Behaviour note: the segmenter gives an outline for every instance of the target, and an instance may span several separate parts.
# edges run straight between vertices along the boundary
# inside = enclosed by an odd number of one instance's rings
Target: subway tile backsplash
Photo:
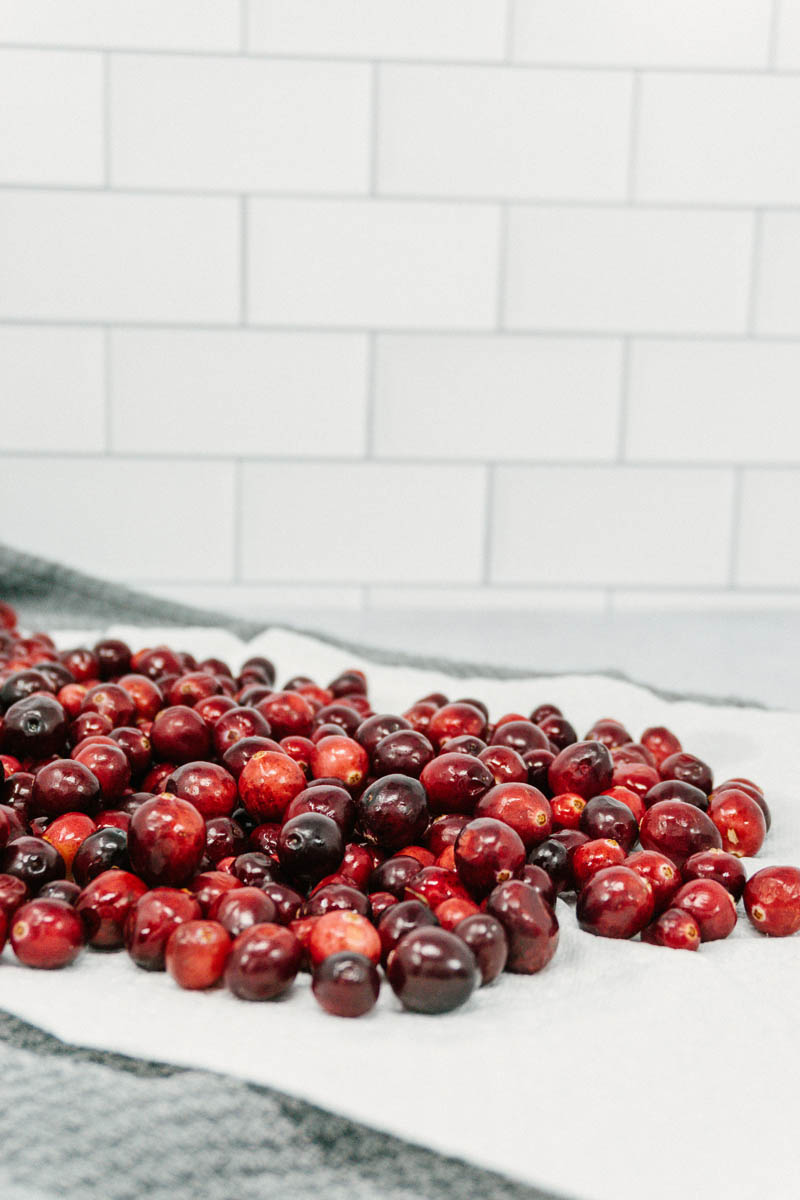
[[[0,0],[0,539],[189,601],[265,615],[323,608],[558,609],[791,606],[800,604],[800,3],[775,0],[379,0]]]

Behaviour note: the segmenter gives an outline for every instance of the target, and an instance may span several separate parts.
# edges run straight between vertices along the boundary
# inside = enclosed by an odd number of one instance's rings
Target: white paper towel
[[[560,901],[561,942],[552,964],[536,977],[505,976],[453,1014],[434,1018],[404,1013],[385,984],[377,1009],[353,1023],[328,1016],[317,1007],[303,975],[283,1000],[245,1004],[222,990],[201,994],[182,991],[167,976],[140,972],[125,955],[88,952],[70,969],[51,973],[22,969],[6,949],[0,977],[2,1007],[68,1042],[174,1064],[211,1069],[276,1088],[412,1141],[581,1200],[659,1200],[684,1195],[732,1200],[787,1200],[800,1194],[800,1039],[797,1016],[800,995],[800,937],[772,941],[754,933],[743,914],[731,939],[703,946],[696,954],[591,937],[577,928],[573,909]],[[773,862],[800,863],[800,714],[665,700],[638,686],[594,675],[506,681],[379,665],[311,638],[273,629],[247,645],[219,630],[143,630],[119,626],[109,632],[139,645],[164,642],[238,663],[250,654],[263,653],[275,661],[280,679],[302,671],[324,682],[348,665],[366,669],[375,711],[401,711],[423,693],[438,688],[452,695],[479,695],[495,716],[550,700],[560,705],[581,733],[600,716],[619,717],[637,737],[648,724],[669,724],[687,748],[712,763],[717,777],[748,775],[765,787],[774,821],[762,856],[746,864],[749,871]],[[59,634],[59,646],[91,643],[92,634]]]

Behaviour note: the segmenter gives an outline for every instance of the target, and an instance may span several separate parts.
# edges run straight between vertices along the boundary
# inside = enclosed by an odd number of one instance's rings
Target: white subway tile
[[[514,49],[516,59],[534,62],[603,65],[698,67],[758,67],[767,65],[772,0],[728,0],[723,7],[715,0],[601,0],[515,0]]]
[[[628,410],[627,456],[637,460],[732,462],[783,461],[800,462],[800,344],[773,342],[708,340],[710,341],[636,341],[632,348]]]
[[[144,590],[177,603],[200,607],[249,618],[264,620],[265,624],[279,617],[296,621],[301,611],[307,621],[319,615],[321,610],[356,612],[362,609],[362,588],[335,588],[315,586],[295,587],[240,584],[217,585],[195,584],[157,584],[145,586]]]
[[[238,208],[236,199],[221,198],[126,195],[79,192],[50,193],[21,190],[0,194],[0,260],[5,264],[0,279],[0,316],[72,320],[195,321],[226,322],[238,319],[239,305],[238,263],[239,251]]]
[[[372,587],[368,589],[367,608],[381,610],[414,610],[458,613],[460,621],[465,613],[550,611],[565,612],[604,612],[606,604],[606,594],[602,589],[576,588],[509,588],[485,586],[457,588],[453,587],[426,588]]]
[[[570,208],[540,208],[511,209],[507,258],[507,324],[513,328],[648,332],[739,332],[745,330],[752,232],[752,215],[738,212]]]
[[[233,50],[239,47],[240,0],[112,0],[14,0],[0,0],[0,41],[13,43],[64,46],[207,50]]]
[[[385,457],[493,459],[610,459],[616,455],[621,371],[621,342],[611,339],[550,338],[524,337],[386,335],[378,339],[376,383],[375,449]]]
[[[3,457],[0,473],[0,538],[27,551],[62,561],[85,571],[118,580],[224,580],[232,578],[234,511],[233,465],[204,462],[191,463],[161,459],[120,460],[77,456],[68,457]]]
[[[800,335],[800,291],[797,286],[800,275],[800,212],[766,212],[762,216],[763,226],[757,275],[758,285],[757,293],[756,326],[758,332],[773,335]]]
[[[477,582],[480,577],[483,548],[484,469],[470,466],[442,467],[347,462],[334,464],[245,464],[243,470],[243,574],[245,581],[351,584],[355,582],[394,583]]]
[[[338,0],[334,5],[328,0],[250,0],[249,48],[255,52],[365,57],[369,58],[502,59],[505,52],[506,0]]]
[[[47,51],[0,49],[0,182],[41,184],[54,183],[85,185],[101,183],[103,178],[103,92],[101,56],[93,54],[66,54]]]
[[[367,338],[356,334],[270,333],[251,331],[170,331],[118,330],[112,334],[113,417],[112,444],[117,451],[148,452],[156,429],[161,449],[176,454],[302,456],[357,455],[364,450],[366,422]]]
[[[0,328],[0,413],[0,445],[4,451],[46,450],[59,451],[102,451],[105,443],[104,354],[102,331],[89,329],[23,326]]]
[[[778,20],[776,46],[776,65],[782,69],[795,69],[800,68],[800,5],[794,0],[777,0],[778,6]]]
[[[621,199],[626,194],[632,79],[628,73],[605,72],[513,70],[500,67],[389,66],[381,69],[379,100],[379,188],[387,193],[416,195],[538,198]]]
[[[137,55],[112,57],[112,177],[114,185],[217,190],[303,190],[366,192],[369,172],[370,108],[370,68],[364,64],[309,62],[270,62],[259,59],[151,56]]]
[[[800,202],[800,78],[763,75],[689,75],[672,73],[643,76],[636,162],[636,195],[644,200],[767,205]]]
[[[612,593],[612,609],[616,612],[682,612],[686,613],[729,612],[773,612],[800,609],[800,593],[735,590],[714,590],[702,591],[688,590],[668,591],[642,590],[630,591],[620,590]]]
[[[290,201],[257,199],[250,203],[249,311],[251,321],[278,324],[326,324],[336,327],[482,328],[494,324],[499,232],[497,212],[488,206],[435,203]]]
[[[594,468],[518,467],[497,467],[494,498],[492,578],[497,584],[520,583],[576,584],[602,586],[703,586],[727,583],[730,525],[732,517],[732,474],[718,470],[605,467]]]
[[[800,539],[797,534],[800,521],[800,470],[753,470],[744,471],[738,559],[737,581],[740,585],[766,588],[783,587],[800,588]]]

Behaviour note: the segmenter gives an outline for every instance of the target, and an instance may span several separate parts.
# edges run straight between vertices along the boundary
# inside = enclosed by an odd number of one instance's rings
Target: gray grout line
[[[627,199],[631,203],[635,201],[637,176],[639,131],[641,108],[641,100],[642,84],[639,72],[634,72],[632,81],[630,114],[626,192]]]
[[[767,60],[768,68],[772,71],[777,73],[777,57],[782,11],[782,0],[772,0],[768,37]]]
[[[249,262],[249,226],[247,197],[243,195],[240,199],[239,210],[239,236],[240,240],[239,257],[240,289],[239,293],[240,315],[240,325],[246,325],[248,314]]]
[[[514,47],[516,27],[516,7],[515,0],[506,0],[505,17],[504,44],[504,61],[506,65],[512,65],[514,57]]]
[[[109,54],[104,54],[102,58],[102,78],[103,134],[103,173],[104,177],[103,186],[105,190],[111,188],[112,168],[111,162],[112,144],[111,117],[111,60]]]
[[[379,174],[380,94],[380,69],[378,63],[372,63],[370,79],[370,110],[368,181],[368,189],[370,197],[376,197],[378,192]]]
[[[763,240],[764,213],[759,209],[755,209],[753,216],[753,221],[750,272],[747,303],[747,321],[746,325],[748,336],[752,338],[756,336],[756,331],[761,260]]]
[[[737,578],[739,565],[739,553],[743,500],[744,478],[744,468],[738,464],[733,471],[733,489],[729,554],[728,585],[731,590],[736,589]]]
[[[365,458],[372,460],[375,456],[376,385],[377,377],[377,335],[373,332],[368,335],[367,350],[367,370],[365,420]]]
[[[496,277],[496,328],[498,332],[502,332],[505,324],[507,286],[508,272],[509,232],[510,216],[508,206],[502,204],[499,209],[498,250],[498,257]]]
[[[487,464],[484,509],[484,520],[482,558],[482,582],[487,585],[491,584],[492,564],[493,533],[495,509],[496,469],[495,464]]]
[[[113,380],[113,372],[111,338],[111,327],[106,327],[103,332],[103,364],[104,386],[104,409],[103,413],[104,435],[104,443],[106,456],[113,452],[112,437]]]
[[[632,350],[630,337],[623,340],[621,361],[618,435],[617,448],[617,460],[619,464],[626,463],[626,458],[630,389],[630,374]]]
[[[243,462],[242,458],[237,458],[234,463],[233,492],[233,516],[234,520],[232,566],[234,583],[241,583],[243,575]]]

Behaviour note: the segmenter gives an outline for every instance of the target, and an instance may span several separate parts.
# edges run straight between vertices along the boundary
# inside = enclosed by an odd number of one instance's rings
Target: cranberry
[[[311,733],[314,713],[309,701],[297,692],[287,691],[285,692],[275,692],[258,702],[256,706],[258,710],[267,720],[271,727],[273,736],[278,739],[291,735],[307,736]]]
[[[24,882],[32,894],[36,894],[43,884],[65,876],[65,863],[56,849],[40,837],[22,836],[11,840],[0,854],[0,869],[3,873],[17,876]]]
[[[654,758],[656,766],[660,768],[664,760],[680,752],[682,748],[680,741],[670,730],[662,726],[647,728],[642,735],[640,741]]]
[[[308,952],[311,965],[315,967],[327,957],[345,950],[365,955],[372,963],[379,963],[381,954],[381,940],[377,931],[366,917],[352,911],[331,911],[317,918],[308,941]]]
[[[663,800],[679,800],[692,805],[704,812],[708,811],[709,803],[709,797],[703,791],[691,784],[680,780],[665,780],[652,787],[646,797],[646,804],[648,808]]]
[[[138,672],[152,679],[156,679],[164,674],[171,673],[177,676],[181,673],[181,662],[178,656],[167,646],[162,645],[152,648],[148,648],[138,652],[130,657],[130,667],[134,672]]]
[[[434,758],[434,750],[432,744],[424,734],[416,730],[404,729],[387,734],[377,745],[372,753],[372,770],[377,777],[392,774],[401,774],[418,778],[423,770]]]
[[[231,873],[246,886],[252,886],[261,887],[267,883],[277,882],[280,874],[280,868],[274,859],[260,852],[248,852],[238,855],[232,864]]]
[[[192,707],[202,700],[221,692],[221,686],[213,674],[208,672],[200,671],[185,673],[172,683],[167,691],[167,701],[171,706],[184,705]]]
[[[242,886],[242,882],[232,873],[216,870],[201,872],[193,877],[188,885],[200,906],[202,917],[211,917],[211,909],[219,898],[234,890],[239,890]]]
[[[237,854],[243,853],[247,847],[254,851],[272,858],[277,862],[277,849],[281,826],[279,822],[265,822],[253,828],[246,840],[248,845],[236,851]],[[287,811],[287,819],[299,813]]]
[[[82,748],[87,739],[97,737],[109,737],[114,728],[110,720],[102,714],[97,712],[83,712],[73,720],[70,729],[70,740],[75,748]],[[70,757],[74,757],[74,750]]]
[[[151,746],[149,737],[142,729],[122,726],[112,730],[111,737],[119,746],[127,758],[132,775],[138,778],[145,773],[152,763]]]
[[[652,789],[660,780],[658,773],[653,767],[641,762],[619,762],[614,765],[612,782],[615,787],[621,787],[637,794],[644,802]]]
[[[470,898],[454,869],[447,869],[437,865],[419,870],[405,887],[404,899],[417,899],[429,905],[434,912],[438,906],[447,900],[455,897],[465,899]]]
[[[613,786],[602,794],[622,803],[628,807],[632,813],[638,826],[645,814],[647,807],[642,798],[638,793],[624,786]]]
[[[737,857],[754,857],[762,847],[766,834],[766,823],[762,809],[756,801],[744,791],[736,789],[729,789],[712,797],[708,811],[709,816],[720,832],[724,848]]]
[[[386,911],[397,905],[398,901],[396,897],[388,892],[370,892],[369,898],[373,922],[378,922]]]
[[[136,708],[133,700],[128,692],[117,684],[108,682],[95,685],[87,691],[82,704],[82,712],[96,712],[108,718],[113,726],[124,726],[132,723],[136,715]]]
[[[356,887],[362,890],[366,889],[373,866],[371,857],[365,848],[355,843],[348,843],[345,847],[345,852],[340,868],[341,873]]]
[[[735,789],[743,791],[753,798],[762,810],[765,820],[767,833],[771,826],[771,811],[760,788],[748,780],[728,780],[717,786],[714,791],[713,796],[717,796],[724,791]]]
[[[432,717],[426,733],[435,747],[441,748],[444,743],[453,738],[466,734],[482,738],[486,725],[485,713],[471,704],[457,702],[441,706]]]
[[[82,889],[78,884],[70,880],[63,879],[51,881],[41,887],[37,899],[53,899],[65,902],[71,906],[75,905]]]
[[[244,768],[256,754],[267,751],[279,754],[285,752],[279,744],[272,739],[265,737],[254,736],[241,739],[228,748],[222,757],[223,763],[235,778],[239,779]]]
[[[87,766],[69,759],[56,759],[39,769],[35,777],[31,799],[31,813],[53,817],[69,812],[96,813],[99,804],[100,786],[96,777]]]
[[[107,679],[123,674],[128,670],[131,660],[131,652],[129,646],[121,639],[106,638],[97,642],[93,652],[98,664],[98,672],[101,679]]]
[[[168,790],[172,791],[183,800],[190,802],[206,820],[216,817],[229,817],[236,805],[237,797],[237,785],[232,775],[221,766],[205,762],[191,762],[178,767],[168,779]]]
[[[606,746],[597,741],[583,741],[574,744],[561,751],[549,768],[548,778],[550,786],[554,794],[561,792],[573,792],[588,799],[604,791],[612,784],[613,768],[611,756]]]
[[[800,930],[800,868],[789,866],[766,867],[757,872],[748,880],[744,890],[744,904],[748,917],[755,928],[763,934],[780,937],[789,936]]]
[[[82,887],[102,873],[112,868],[129,869],[130,863],[127,847],[127,832],[113,827],[103,827],[88,836],[79,847],[72,860],[72,873],[74,878]]]
[[[333,820],[320,813],[311,812],[302,814],[287,821],[282,828],[278,844],[279,861],[290,877],[304,884],[313,883],[335,870],[341,862],[345,850],[341,831]]]
[[[433,760],[423,769],[420,779],[426,792],[431,811],[435,813],[458,812],[472,814],[476,803],[495,784],[489,769],[478,759],[471,755],[456,752],[443,754]]]
[[[611,753],[615,765],[623,763],[641,763],[653,768],[657,767],[655,759],[648,749],[639,743],[628,742],[620,746],[612,748]]]
[[[639,830],[635,817],[626,804],[607,795],[598,795],[588,801],[583,810],[579,824],[580,829],[591,839],[614,839],[627,854],[637,840]]]
[[[640,828],[640,837],[643,848],[656,850],[667,855],[680,869],[687,858],[700,851],[723,846],[719,831],[707,815],[693,806],[677,800],[659,801],[647,811]]]
[[[467,814],[445,814],[435,819],[429,826],[426,836],[426,843],[433,854],[438,857],[447,846],[453,846],[461,830],[472,818]]]
[[[130,824],[130,814],[123,810],[105,810],[98,815],[95,823],[97,829],[109,827],[119,829],[126,833]]]
[[[229,708],[221,714],[214,724],[212,732],[215,750],[220,757],[233,745],[244,738],[255,736],[269,737],[271,732],[269,723],[262,713],[253,707],[242,706]]]
[[[99,662],[96,655],[86,647],[81,647],[61,652],[60,659],[70,672],[75,680],[79,682],[84,682],[98,678],[99,670]]]
[[[514,749],[524,758],[528,753],[540,750],[549,750],[550,744],[546,734],[534,723],[525,719],[498,722],[491,740],[491,745],[501,745]]]
[[[376,966],[365,955],[344,951],[325,958],[314,970],[312,981],[313,994],[322,1008],[333,1015],[350,1018],[362,1016],[371,1010],[377,1001],[380,988],[380,978]]]
[[[538,726],[548,738],[551,745],[560,751],[577,742],[578,738],[574,727],[564,716],[552,714],[538,722]]]
[[[152,767],[141,782],[142,791],[151,795],[163,792],[168,779],[175,769],[174,765],[169,763],[161,763]]]
[[[303,910],[304,916],[320,916],[331,911],[355,911],[364,916],[370,916],[370,906],[366,895],[346,883],[338,882],[331,882],[322,886],[318,886],[306,902]]]
[[[523,841],[511,826],[493,818],[481,818],[469,822],[461,831],[455,844],[454,853],[456,868],[460,879],[472,894],[480,898],[486,895],[498,884],[519,875],[525,862],[526,850]]]
[[[404,718],[408,721],[412,728],[422,733],[426,733],[429,727],[431,719],[439,706],[435,702],[422,700],[416,703],[403,714]]]
[[[528,781],[528,767],[518,752],[509,746],[497,745],[491,745],[480,752],[478,756],[491,773],[496,784],[515,783],[522,783]]]
[[[19,701],[42,692],[52,692],[54,688],[42,671],[35,669],[28,669],[15,672],[0,686],[0,711],[5,711]]]
[[[355,737],[371,757],[379,742],[389,734],[402,730],[411,730],[411,725],[405,718],[394,714],[379,714],[365,719],[357,728]]]
[[[483,795],[475,806],[475,816],[480,817],[491,817],[507,824],[520,836],[527,852],[550,835],[552,828],[552,816],[550,804],[538,789],[526,783],[508,783],[496,785]]]
[[[659,913],[669,907],[682,882],[680,874],[671,860],[661,853],[651,850],[641,850],[627,857],[624,865],[633,870],[649,883],[652,888],[654,897],[654,912]]]
[[[128,913],[123,930],[124,942],[130,956],[136,965],[146,970],[161,971],[165,969],[166,945],[172,933],[180,924],[201,918],[201,910],[197,899],[185,891],[169,888],[157,888],[141,896]]]
[[[295,735],[283,738],[280,742],[280,748],[301,767],[305,776],[309,778],[311,767],[311,756],[313,752],[315,743],[308,738]]]
[[[728,936],[735,926],[737,919],[735,902],[730,894],[722,885],[711,879],[701,879],[688,882],[680,888],[673,899],[672,906],[688,912],[697,923],[702,941],[708,941],[722,939]]]
[[[429,818],[426,790],[422,782],[405,775],[395,774],[381,777],[370,785],[363,793],[358,802],[359,821],[365,838],[391,851],[416,842],[425,833]]]
[[[478,913],[467,917],[455,926],[454,932],[473,952],[481,977],[481,985],[485,986],[498,977],[505,968],[508,957],[508,940],[502,924],[494,917],[487,913]]]
[[[605,745],[608,749],[612,749],[632,741],[631,736],[626,729],[619,721],[609,718],[604,718],[596,721],[583,740],[598,741]]]
[[[664,912],[651,924],[642,931],[642,941],[650,944],[692,951],[698,950],[701,941],[699,928],[694,918],[689,912],[676,908],[669,908]]]
[[[586,799],[574,793],[567,792],[556,795],[551,799],[550,804],[553,822],[556,827],[571,829],[579,829],[581,815],[586,804]]]
[[[73,962],[79,955],[84,946],[84,932],[81,920],[72,907],[63,901],[55,899],[37,899],[23,905],[15,913],[10,931],[10,942],[17,957],[25,966],[49,969],[65,967]]]
[[[239,776],[239,790],[245,809],[260,821],[280,820],[289,803],[306,788],[306,778],[301,768],[284,752],[264,751],[255,754],[246,765]]]
[[[73,755],[74,760],[88,768],[97,779],[104,799],[108,800],[120,796],[130,784],[131,770],[129,761],[124,751],[117,744],[107,745],[96,743],[91,743],[84,746]]]
[[[183,706],[173,706],[161,710],[154,719],[150,734],[153,751],[155,758],[177,764],[181,764],[208,758],[210,747],[210,736],[209,731],[202,717],[193,710]]]
[[[31,807],[33,788],[35,776],[28,772],[19,771],[12,774],[6,781],[2,791],[4,803],[1,807],[11,822],[17,836],[26,830],[27,816]],[[12,829],[10,836],[15,836]],[[21,825],[24,819],[25,826]]]
[[[276,920],[278,924],[287,925],[296,918],[303,904],[303,898],[299,893],[286,885],[275,882],[265,881],[262,885],[262,890],[272,901],[276,909]]]
[[[700,759],[693,755],[685,752],[679,752],[669,756],[662,761],[659,768],[662,779],[673,779],[690,783],[707,794],[711,793],[713,786],[713,775],[710,767]]]
[[[37,693],[15,702],[6,712],[0,732],[0,750],[21,760],[41,761],[54,755],[59,756],[65,751],[67,742],[67,718],[64,709],[52,696]]]
[[[577,888],[582,888],[600,871],[610,867],[622,865],[625,860],[625,851],[615,839],[594,839],[576,847],[572,853],[570,860],[572,876]]]
[[[147,885],[134,874],[123,870],[111,869],[100,874],[84,888],[74,907],[83,920],[89,944],[97,948],[114,949],[123,946],[125,922],[138,901],[147,891]]]
[[[165,957],[166,969],[178,985],[186,989],[197,990],[212,987],[220,981],[225,970],[231,950],[231,942],[228,934],[218,922],[209,920],[190,920],[178,925],[167,941]]]
[[[349,696],[345,702],[325,705],[314,714],[312,728],[317,729],[325,725],[339,726],[337,732],[342,733],[354,738],[363,718]]]
[[[0,912],[9,920],[18,907],[29,898],[29,890],[27,884],[17,876],[6,874],[0,874]]]
[[[555,953],[559,938],[559,924],[552,909],[534,888],[520,881],[512,880],[497,886],[487,899],[486,911],[497,919],[504,928],[509,946],[507,969],[515,973],[532,974],[544,968]]]
[[[379,865],[372,871],[369,881],[370,891],[389,892],[399,899],[403,897],[406,888],[421,871],[419,861],[412,857],[404,855],[395,855]]]
[[[369,768],[369,757],[365,749],[354,739],[346,736],[329,735],[316,742],[311,758],[311,767],[312,775],[317,778],[325,777],[339,779],[347,787],[353,789],[358,787],[364,779]]]
[[[451,1011],[468,1001],[478,982],[479,974],[475,957],[466,942],[453,933],[437,928],[421,928],[408,933],[399,943],[390,956],[387,971],[388,981],[403,1006],[412,1011],[435,1014]]]
[[[125,674],[118,680],[119,684],[127,693],[134,704],[137,716],[143,719],[152,721],[164,704],[163,694],[158,686],[150,679],[143,675],[135,674]]]
[[[263,656],[251,656],[242,665],[241,670],[243,674],[248,673],[256,673],[270,686],[274,685],[276,678],[276,671],[274,665],[270,660]]]
[[[740,899],[745,888],[746,878],[745,869],[739,858],[723,850],[712,848],[712,849],[692,855],[683,863],[682,876],[685,882],[696,879],[713,879],[728,890],[736,902]]]
[[[247,839],[240,825],[230,817],[217,817],[206,820],[206,845],[205,852],[210,861],[215,864],[222,858],[230,856],[234,857],[244,852],[247,844]]]
[[[169,793],[163,793],[141,805],[132,816],[128,836],[128,850],[133,870],[142,876],[150,886],[182,886],[197,872],[205,847],[205,824],[203,818],[193,804]]]
[[[364,672],[356,668],[341,672],[328,686],[333,696],[343,696],[355,693],[366,693],[366,678]]]
[[[406,900],[395,904],[381,915],[377,928],[381,944],[382,959],[385,963],[390,953],[405,935],[415,929],[425,926],[436,926],[437,919],[428,905],[416,900]]]
[[[578,840],[571,844],[565,844],[559,834],[555,834],[535,848],[528,857],[528,864],[537,866],[544,870],[550,878],[557,893],[573,889],[575,885],[571,863],[572,852],[575,846],[585,843],[590,839],[578,831],[564,831]]]
[[[232,891],[221,893],[210,907],[209,916],[220,923],[232,939],[236,938],[246,929],[258,924],[274,924],[277,916],[276,905],[260,888],[242,887]]]
[[[50,823],[43,837],[48,842],[58,851],[67,869],[70,870],[75,854],[83,843],[96,829],[95,823],[88,815],[78,812],[72,812],[63,814]]]
[[[616,938],[629,938],[640,932],[650,921],[654,910],[654,892],[649,882],[627,866],[610,866],[594,875],[578,895],[576,914],[580,928],[598,936]]]
[[[461,920],[480,911],[478,906],[474,901],[453,897],[440,904],[436,909],[434,915],[441,927],[452,931]]]

